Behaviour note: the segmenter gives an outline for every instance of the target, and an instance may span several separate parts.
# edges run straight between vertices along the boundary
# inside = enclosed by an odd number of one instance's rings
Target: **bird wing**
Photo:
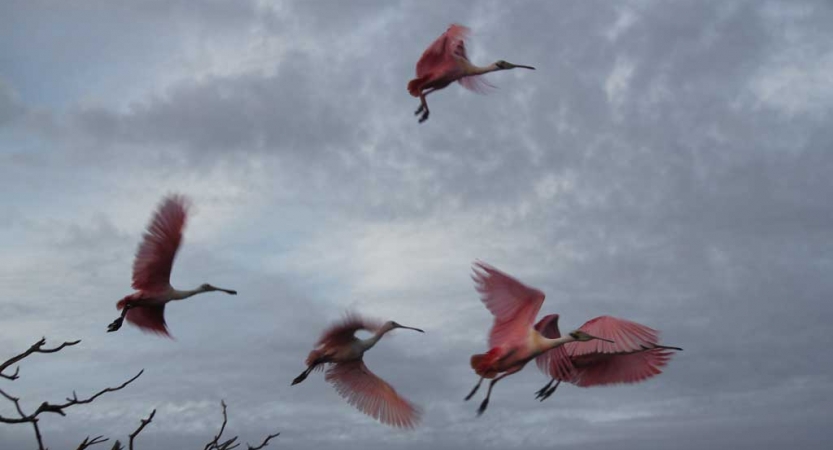
[[[354,337],[355,332],[363,329],[374,333],[381,327],[381,323],[375,320],[362,317],[349,311],[342,320],[329,326],[322,334],[317,343],[317,345],[337,346],[349,343]]]
[[[622,354],[590,354],[574,357],[575,373],[573,378],[564,380],[581,387],[586,387],[622,383],[637,383],[662,373],[661,367],[665,366],[671,358],[673,351],[661,348],[653,348],[651,349]]]
[[[420,409],[398,395],[394,389],[386,382],[371,372],[360,359],[352,362],[338,363],[329,368],[325,377],[326,381],[332,383],[339,394],[351,404],[362,412],[386,424],[397,427],[412,428],[419,422],[421,414]]]
[[[168,197],[163,200],[144,234],[142,242],[139,246],[133,265],[133,280],[132,287],[137,290],[154,292],[164,290],[170,287],[170,275],[174,259],[182,238],[182,231],[185,225],[187,215],[188,201],[185,197],[174,195]]]
[[[477,93],[482,94],[486,94],[490,89],[494,89],[495,86],[486,81],[482,76],[478,75],[471,76],[467,76],[459,79],[459,84],[465,88]]]
[[[564,345],[552,349],[536,357],[536,364],[542,372],[554,378],[561,380],[571,380],[575,375],[575,368],[572,363]],[[552,314],[544,317],[535,325],[535,329],[545,337],[551,339],[555,339],[561,337],[560,331],[558,325],[559,314]]]
[[[423,53],[416,65],[416,74],[418,78],[444,72],[448,70],[456,69],[458,65],[456,57],[461,57],[466,59],[464,41],[470,31],[467,27],[457,24],[453,24],[432,43]]]
[[[658,331],[635,322],[608,316],[601,316],[590,320],[578,329],[594,336],[615,341],[611,343],[598,340],[592,340],[584,342],[572,342],[565,345],[570,355],[577,356],[600,353],[607,354],[629,353],[654,348],[658,343]]]
[[[540,309],[545,297],[542,291],[527,286],[510,276],[482,262],[476,262],[473,267],[473,273],[472,277],[475,282],[475,288],[481,295],[481,300],[495,318],[493,326],[490,332],[489,343],[490,348],[522,345],[528,337],[529,330]]]
[[[167,337],[171,337],[167,328],[164,316],[165,304],[160,305],[136,306],[128,310],[125,318],[129,322],[137,326],[143,331],[159,334]]]

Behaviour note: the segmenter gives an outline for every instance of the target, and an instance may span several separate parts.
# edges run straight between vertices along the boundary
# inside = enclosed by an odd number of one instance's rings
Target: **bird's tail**
[[[116,305],[118,310],[122,310],[126,305],[131,298],[131,296],[127,296],[122,299],[118,301]]]
[[[310,352],[305,362],[308,367],[312,366],[314,370],[322,370],[324,365],[322,364],[322,360],[325,354],[321,351],[316,349]]]
[[[500,348],[494,348],[483,354],[476,354],[472,356],[470,362],[471,366],[479,376],[490,379],[495,377],[498,372],[492,369],[493,364],[498,361],[500,354]]]
[[[408,84],[407,88],[410,94],[415,97],[419,97],[421,93],[421,89],[422,85],[425,81],[425,77],[420,77],[411,80]]]

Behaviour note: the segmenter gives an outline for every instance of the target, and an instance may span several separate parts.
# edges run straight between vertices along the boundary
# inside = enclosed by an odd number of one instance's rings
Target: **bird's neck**
[[[385,334],[392,329],[390,328],[382,328],[377,331],[374,335],[369,338],[362,341],[363,346],[365,351],[369,349],[375,345],[381,338]]]
[[[487,66],[477,66],[469,63],[465,70],[465,76],[473,76],[480,75],[496,71],[501,69],[495,64],[491,64]]]
[[[197,294],[201,293],[206,292],[203,288],[199,287],[191,290],[180,290],[174,289],[171,296],[171,300],[180,300],[185,299]]]
[[[540,346],[542,353],[570,342],[576,341],[577,340],[568,334],[568,335],[553,339],[546,338],[542,338]]]

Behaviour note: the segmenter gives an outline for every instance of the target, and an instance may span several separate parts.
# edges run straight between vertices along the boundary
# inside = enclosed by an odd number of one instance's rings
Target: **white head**
[[[382,328],[385,332],[389,331],[393,329],[400,328],[408,329],[424,333],[422,329],[411,327],[401,325],[394,321],[389,321],[384,324]]]
[[[577,341],[582,342],[593,340],[600,340],[611,343],[614,343],[614,341],[607,339],[594,336],[580,330],[576,330],[569,333],[569,336]]]
[[[517,68],[523,68],[533,70],[535,70],[535,68],[531,66],[523,65],[518,65],[507,62],[503,60],[498,60],[493,64],[500,70],[507,70]]]
[[[232,290],[220,288],[211,285],[207,283],[205,283],[201,285],[199,289],[204,292],[219,291],[224,292],[231,295],[237,295],[237,291],[236,290]]]

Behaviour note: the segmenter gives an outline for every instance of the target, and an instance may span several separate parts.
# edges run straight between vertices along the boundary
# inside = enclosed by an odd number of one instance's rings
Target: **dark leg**
[[[553,377],[544,387],[536,392],[536,399],[541,398],[544,394],[552,385],[555,380]]]
[[[466,401],[470,400],[477,391],[482,383],[482,382],[484,378],[482,377],[481,377],[470,393],[465,397],[465,401]]]
[[[419,124],[427,120],[429,116],[430,111],[429,111],[425,97],[428,93],[424,93],[420,95],[420,99],[421,103],[420,107],[417,111],[417,114],[422,111],[422,115],[419,120]]]
[[[562,380],[558,380],[558,381],[555,385],[550,388],[549,386],[552,384],[553,378],[545,388],[541,390],[536,394],[536,398],[540,398],[540,401],[544,401],[552,395],[560,384]]]
[[[490,382],[486,397],[481,404],[478,410],[478,416],[481,416],[485,411],[489,403],[490,397],[493,387],[498,381],[512,373],[505,373],[495,378]]]
[[[108,332],[112,332],[116,331],[120,329],[127,313],[133,306],[133,304],[128,302],[122,310],[122,312],[119,318],[115,319],[112,323],[108,325]]]

